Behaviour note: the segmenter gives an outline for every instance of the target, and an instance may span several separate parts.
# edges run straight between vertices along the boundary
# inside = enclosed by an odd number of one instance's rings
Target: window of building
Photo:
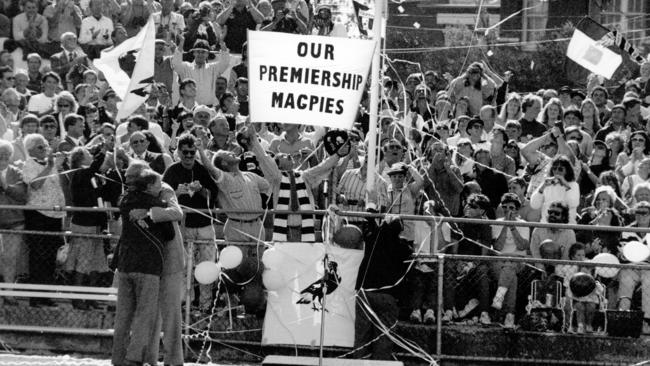
[[[602,24],[609,28],[613,27],[621,31],[627,39],[634,43],[638,43],[648,36],[648,31],[649,17],[647,13],[650,9],[650,6],[647,0],[612,0],[603,2],[602,19]]]

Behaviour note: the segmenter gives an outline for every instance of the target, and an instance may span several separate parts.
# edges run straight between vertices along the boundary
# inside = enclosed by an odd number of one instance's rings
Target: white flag
[[[622,62],[622,57],[614,52],[604,47],[598,42],[577,29],[576,29],[570,42],[567,51],[567,56],[578,64],[596,74],[601,75],[609,80]]]
[[[347,249],[333,246],[327,246],[328,260],[328,277],[324,277],[324,266],[325,246],[321,243],[275,243],[278,265],[270,269],[266,263],[267,270],[275,271],[282,285],[269,292],[262,339],[262,344],[293,344],[316,346],[320,344],[321,314],[325,303],[325,334],[323,345],[330,346],[352,347],[354,343],[355,305],[355,287],[358,271],[364,254],[362,250]],[[329,278],[326,299],[322,298],[324,290],[320,284],[324,278]]]
[[[155,24],[151,16],[147,23],[136,36],[132,37],[115,47],[102,51],[100,58],[94,61],[94,65],[103,72],[106,79],[111,87],[122,100],[116,117],[116,121],[129,116],[143,103],[148,99],[154,75],[155,29]]]

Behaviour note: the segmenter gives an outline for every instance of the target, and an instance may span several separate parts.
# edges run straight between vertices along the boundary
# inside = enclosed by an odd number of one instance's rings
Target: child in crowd
[[[577,327],[576,332],[580,334],[593,332],[593,326],[594,316],[600,304],[604,299],[605,290],[603,285],[599,282],[595,280],[595,289],[588,294],[583,296],[579,296],[572,291],[571,282],[575,275],[587,275],[591,276],[591,268],[581,266],[577,265],[560,265],[556,267],[556,274],[564,279],[563,283],[566,290],[565,291],[566,302],[565,309],[570,316],[568,318],[567,328],[569,332],[573,332],[573,320],[575,315]],[[586,261],[586,247],[581,243],[574,243],[569,250],[569,259],[575,261]]]

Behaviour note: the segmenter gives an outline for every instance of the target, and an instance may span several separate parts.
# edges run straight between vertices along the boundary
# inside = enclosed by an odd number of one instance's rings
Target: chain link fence
[[[649,329],[644,320],[650,318],[650,267],[645,264],[616,264],[610,260],[626,261],[621,253],[589,253],[590,257],[601,255],[599,260],[571,261],[562,260],[574,243],[538,243],[540,256],[549,259],[524,257],[504,257],[488,249],[484,255],[458,255],[456,249],[464,239],[491,248],[495,242],[483,243],[464,235],[449,235],[440,229],[444,222],[428,226],[436,229],[419,235],[429,240],[426,251],[419,253],[404,282],[401,317],[404,323],[426,323],[436,333],[436,347],[428,347],[440,357],[449,355],[443,346],[442,334],[447,327],[459,325],[498,329],[501,324],[522,331],[553,333],[582,333],[626,337],[637,337]],[[71,226],[67,232],[40,232],[21,229],[0,230],[2,242],[2,276],[5,283],[52,285],[54,295],[67,286],[110,288],[114,275],[108,268],[113,250],[117,243],[119,226],[111,225],[107,232],[85,231]],[[217,251],[227,245],[222,239],[185,241],[186,252],[192,253],[186,274],[186,299],[183,305],[184,333],[190,339],[208,336],[214,339],[260,343],[266,296],[261,281],[263,266],[260,262],[263,247],[254,243],[236,243],[244,253],[244,260],[239,267],[225,272],[225,279],[207,287],[208,309],[201,306],[202,289],[193,278],[193,267],[204,259],[201,254],[208,248]],[[63,296],[41,297],[1,295],[0,324],[15,326],[38,326],[108,330],[113,327],[115,305],[113,301],[91,301]],[[414,310],[420,310],[419,317],[412,316]],[[216,227],[217,238],[223,231]],[[475,225],[490,225],[479,221]]]

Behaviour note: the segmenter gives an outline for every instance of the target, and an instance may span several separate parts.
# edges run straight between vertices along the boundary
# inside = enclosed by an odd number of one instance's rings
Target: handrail
[[[436,222],[461,223],[481,225],[488,225],[549,228],[591,231],[624,232],[650,233],[650,228],[620,227],[622,226],[597,226],[596,230],[593,225],[563,224],[519,221],[507,221],[483,219],[474,219],[458,217],[453,217],[422,215],[413,215],[382,213],[374,213],[350,211],[337,211],[338,216],[365,218],[382,218],[388,215],[399,216],[402,220]],[[184,212],[189,213],[197,212],[210,213],[214,215],[221,214],[235,213],[248,214],[302,214],[323,216],[328,212],[325,210],[311,210],[301,211],[277,210],[241,210],[219,209],[184,209]],[[5,210],[27,210],[50,211],[83,212],[119,212],[118,208],[82,207],[60,206],[34,206],[0,205],[0,211]]]
[[[421,263],[434,263],[443,259],[446,261],[450,260],[467,261],[485,261],[508,262],[515,262],[531,264],[538,263],[542,264],[563,265],[576,265],[582,267],[600,267],[641,270],[650,271],[650,263],[644,264],[636,264],[628,263],[614,264],[598,263],[588,260],[584,261],[564,260],[534,258],[529,256],[525,257],[521,256],[516,257],[500,256],[461,255],[455,254],[421,254],[415,256]]]

